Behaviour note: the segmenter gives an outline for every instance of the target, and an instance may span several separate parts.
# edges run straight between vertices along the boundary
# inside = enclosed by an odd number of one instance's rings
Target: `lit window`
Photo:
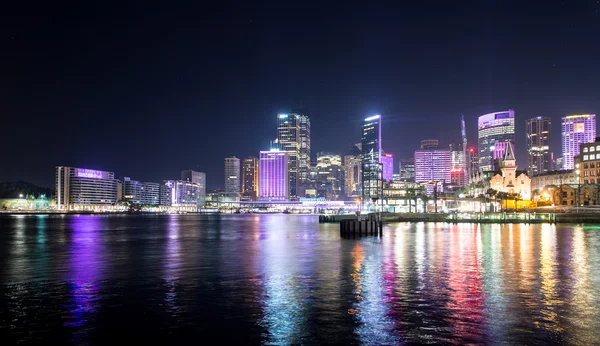
[[[594,147],[590,147],[589,150],[590,152],[594,152],[594,150],[595,152]]]
[[[598,152],[596,155],[596,159],[600,159],[600,155]]]
[[[584,161],[587,161],[588,159],[588,155],[584,155],[583,158]]]
[[[583,150],[584,153],[587,153],[588,151],[588,147],[584,147]]]

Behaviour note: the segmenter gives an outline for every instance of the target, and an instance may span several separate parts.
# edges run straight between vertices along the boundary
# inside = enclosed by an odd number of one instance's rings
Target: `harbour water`
[[[600,344],[600,227],[567,225],[405,223],[385,224],[382,237],[341,238],[338,224],[319,224],[316,216],[280,215],[142,215],[138,216],[82,215],[0,215],[0,338],[3,344],[25,343],[96,344],[132,342],[181,344],[217,340],[222,344],[314,344],[321,343],[368,344],[440,343],[537,344]]]

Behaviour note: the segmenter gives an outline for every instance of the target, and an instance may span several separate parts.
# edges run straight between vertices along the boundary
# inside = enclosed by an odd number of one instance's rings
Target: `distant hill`
[[[49,198],[54,195],[54,189],[45,188],[38,186],[34,184],[22,181],[17,182],[6,182],[0,183],[0,198],[18,198],[21,194],[25,197],[33,194],[35,198],[39,198],[42,194]]]

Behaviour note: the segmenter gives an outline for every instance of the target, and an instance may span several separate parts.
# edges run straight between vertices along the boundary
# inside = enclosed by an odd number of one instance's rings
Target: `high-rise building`
[[[462,187],[468,185],[468,174],[464,174],[468,170],[468,166],[466,154],[462,148],[463,144],[457,145],[453,144],[450,145],[451,157],[451,183],[456,186]]]
[[[587,143],[594,142],[596,135],[596,114],[583,114],[579,115],[570,115],[562,118],[562,169],[574,169],[574,157],[580,154],[580,145]]]
[[[527,156],[527,172],[530,177],[536,175],[545,173],[552,170],[552,159],[550,149],[550,143],[551,121],[550,117],[535,117],[527,120],[526,124]]]
[[[294,199],[302,195],[303,188],[309,185],[311,145],[310,134],[310,120],[305,111],[300,112],[294,112],[287,114],[279,114],[278,119],[277,140],[278,146],[281,151],[289,152],[288,173],[290,193],[290,197]]]
[[[160,189],[159,202],[161,206],[201,206],[205,199],[205,186],[201,186],[200,184],[189,181],[177,180],[165,180],[160,185]]]
[[[225,193],[230,196],[234,196],[239,195],[240,191],[240,160],[235,157],[225,158],[225,167],[224,171],[225,175]]]
[[[596,138],[595,141],[580,144],[580,149],[581,153],[579,163],[576,167],[575,172],[580,184],[600,184],[600,138]]]
[[[344,194],[347,196],[359,196],[361,185],[361,162],[360,155],[354,155],[350,154],[345,156],[344,157]]]
[[[438,189],[445,183],[450,183],[451,179],[452,159],[450,150],[444,150],[434,146],[435,145],[424,143],[427,145],[422,145],[422,149],[415,151],[414,157],[415,167],[415,183],[432,182],[442,183],[438,185]]]
[[[199,172],[192,170],[183,170],[181,173],[181,180],[191,182],[197,184],[199,189],[198,192],[200,201],[199,203],[200,205],[204,203],[206,196],[206,174],[203,172]]]
[[[388,182],[392,181],[393,177],[393,170],[394,172],[393,165],[393,155],[388,153],[383,153],[380,158],[380,160],[383,165],[383,177],[384,181]]]
[[[343,170],[342,165],[341,156],[337,154],[327,153],[318,153],[316,166],[317,170],[317,181],[316,188],[320,196],[327,198],[329,200],[337,200],[342,193],[342,187],[344,183]]]
[[[378,197],[381,195],[380,158],[382,150],[381,149],[381,115],[375,115],[365,119],[362,126],[362,138],[361,142],[362,148],[362,185],[363,199]]]
[[[399,177],[402,181],[403,180],[411,182],[414,181],[415,175],[415,166],[414,157],[413,159],[405,160],[400,160],[399,163]]]
[[[257,200],[258,196],[259,188],[259,162],[258,158],[254,157],[247,157],[243,159],[242,170],[242,195],[247,198],[251,200]]]
[[[288,162],[289,156],[289,152],[285,151],[272,150],[270,151],[261,151],[259,158],[259,200],[284,201],[290,199],[289,186]]]
[[[143,182],[132,180],[128,177],[124,177],[122,183],[122,189],[123,199],[137,204],[148,205],[159,205],[159,190],[160,184],[156,183],[148,182]]]
[[[496,149],[495,143],[500,142],[504,142],[509,141],[514,144],[515,140],[514,110],[507,110],[509,111],[496,112],[483,115],[478,118],[478,143],[479,165],[479,170],[484,171],[490,171],[494,169],[493,165],[494,157],[499,158],[503,157],[500,152],[494,152]]]
[[[56,201],[58,210],[71,209],[79,209],[82,207],[96,205],[110,205],[117,203],[118,193],[117,189],[118,182],[114,177],[114,173],[110,172],[80,168],[57,166],[55,179],[56,193]]]

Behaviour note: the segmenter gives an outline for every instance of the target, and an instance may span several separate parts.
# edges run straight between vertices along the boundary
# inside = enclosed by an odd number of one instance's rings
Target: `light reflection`
[[[165,304],[166,306],[172,313],[178,310],[176,303],[176,284],[179,277],[179,272],[181,264],[181,247],[179,239],[180,235],[180,226],[179,221],[180,217],[177,215],[169,215],[169,219],[167,225],[167,230],[166,251],[164,261],[164,279],[166,283]]]
[[[543,322],[536,321],[535,324],[552,332],[560,333],[565,330],[559,325],[558,310],[560,301],[556,290],[557,286],[556,269],[557,265],[556,258],[556,225],[544,224],[541,230],[541,243],[539,255],[540,259],[540,271],[539,275],[541,280],[541,285],[540,290],[543,297],[541,302],[543,306],[541,313],[544,318]]]
[[[78,216],[71,219],[72,239],[70,253],[71,302],[69,306],[69,314],[64,324],[69,328],[74,329],[71,341],[77,344],[83,344],[94,326],[94,322],[100,291],[99,283],[104,259],[104,255],[101,242],[102,216]]]

